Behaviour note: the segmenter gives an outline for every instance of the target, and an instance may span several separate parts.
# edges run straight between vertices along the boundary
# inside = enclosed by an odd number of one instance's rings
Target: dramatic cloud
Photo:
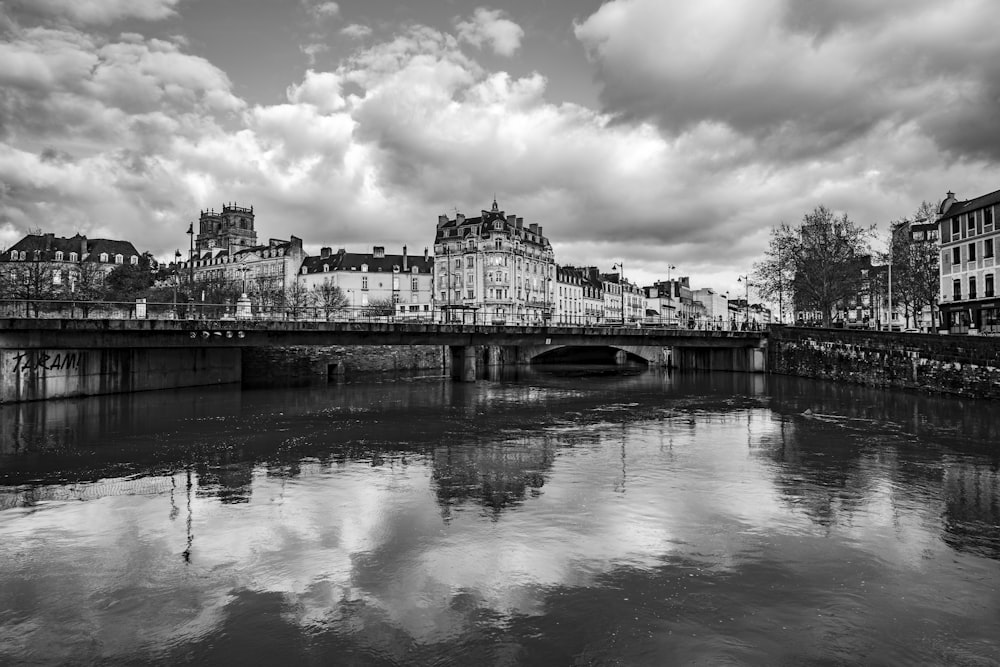
[[[596,66],[606,109],[625,119],[651,119],[672,134],[706,121],[722,123],[759,141],[759,155],[775,160],[808,159],[823,155],[885,126],[901,127],[912,122],[953,155],[976,155],[993,159],[1000,157],[1000,116],[995,112],[1000,90],[1000,40],[995,39],[1000,22],[990,0],[901,1],[881,3],[762,0],[751,3],[711,0],[692,3],[679,0],[613,0],[575,28]]]
[[[50,17],[66,18],[75,23],[88,24],[109,24],[118,20],[133,18],[148,20],[159,20],[175,14],[176,8],[180,0],[13,0],[11,4],[15,9]]]
[[[521,27],[509,19],[503,18],[501,10],[491,10],[481,7],[476,9],[471,20],[463,21],[456,19],[455,24],[460,39],[480,48],[485,44],[490,45],[496,54],[509,57],[513,55],[520,46],[524,33]]]
[[[792,11],[785,1],[723,2],[680,3],[614,0],[574,27],[595,67],[605,109],[552,102],[544,69],[517,74],[489,69],[466,43],[510,55],[520,45],[521,29],[494,10],[480,9],[449,32],[414,23],[399,27],[391,38],[359,44],[344,38],[372,37],[369,29],[352,23],[330,44],[332,53],[346,42],[355,50],[328,69],[317,64],[289,79],[284,100],[251,105],[239,96],[225,73],[177,39],[154,39],[127,32],[113,37],[60,22],[7,23],[0,43],[0,247],[14,242],[29,228],[127,238],[162,256],[186,242],[183,232],[199,210],[231,201],[254,205],[260,237],[298,235],[308,247],[430,246],[437,215],[458,210],[473,216],[496,196],[507,211],[543,225],[561,263],[608,265],[623,259],[632,280],[661,278],[671,263],[698,285],[730,289],[765,247],[769,225],[797,220],[820,202],[867,225],[897,218],[951,189],[966,197],[994,190],[999,115],[985,111],[997,81],[995,44],[973,20],[978,0],[951,3],[913,2],[914,20],[856,1],[834,8],[813,4]],[[506,32],[488,30],[505,22],[518,29]],[[321,50],[304,47],[313,59]]]
[[[341,34],[356,39],[362,39],[371,35],[373,30],[367,26],[359,24],[350,24],[341,29]]]
[[[314,18],[318,20],[322,20],[339,16],[340,10],[338,3],[330,1],[321,2],[317,2],[309,0],[302,0],[303,4]]]

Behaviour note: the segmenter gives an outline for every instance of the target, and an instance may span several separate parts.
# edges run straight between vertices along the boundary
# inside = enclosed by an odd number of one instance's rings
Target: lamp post
[[[671,271],[677,268],[675,265],[668,265],[667,269],[668,273],[667,280],[668,284],[670,283],[671,279]]]
[[[187,232],[189,236],[190,245],[189,246],[189,282],[193,287],[193,236],[194,238],[193,222],[189,224],[189,228]]]
[[[180,280],[180,273],[179,275],[181,253],[178,248],[175,253],[174,276],[173,284],[174,289],[173,300],[175,318],[177,314],[178,296],[178,291]]]
[[[742,275],[738,277],[738,282],[744,283],[745,289],[745,322],[748,329],[749,329],[749,291],[750,283],[748,275]]]
[[[624,326],[626,322],[625,309],[625,293],[624,270],[623,262],[620,261],[613,265],[613,270],[619,271],[619,283],[621,294],[621,307],[622,325]]]

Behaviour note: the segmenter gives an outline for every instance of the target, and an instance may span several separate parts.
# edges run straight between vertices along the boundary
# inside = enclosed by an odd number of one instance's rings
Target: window
[[[993,239],[985,239],[984,242],[984,249],[983,258],[994,258],[994,248]]]
[[[329,272],[329,266],[328,264],[324,264],[323,267],[323,272]]]
[[[498,239],[497,241],[496,239],[495,246],[496,250],[501,250],[502,248],[502,241]]]
[[[952,227],[951,231],[953,237],[957,237],[960,233],[960,222],[957,217],[952,219]]]
[[[470,288],[468,289],[467,290],[467,298],[471,300],[472,299],[474,299],[474,289]]]
[[[985,276],[984,297],[994,297],[994,275],[991,273]]]
[[[361,267],[361,271],[363,272],[367,272],[368,270],[368,265],[366,264],[362,264]]]
[[[58,261],[62,261],[63,259],[63,251],[56,251],[55,255],[55,259]]]
[[[116,254],[115,257],[115,263],[118,264],[122,264],[124,260],[124,258],[122,254]]]
[[[364,290],[368,290],[368,279],[367,275],[362,277],[362,282],[361,289]]]
[[[472,256],[468,256],[465,261],[466,267],[467,268],[474,268],[474,257]]]
[[[986,208],[984,211],[984,226],[993,226],[993,208]]]
[[[952,264],[959,264],[961,261],[961,251],[959,247],[954,247],[952,250]]]
[[[69,256],[70,261],[73,262],[77,262],[78,260],[78,254],[75,252],[71,252]]]
[[[924,240],[925,236],[924,231],[914,231],[912,235],[912,239],[916,241],[920,241]]]
[[[976,244],[971,242],[968,246],[968,262],[972,262],[976,260]]]
[[[953,282],[953,300],[961,300],[961,281],[956,278]]]
[[[52,285],[62,285],[62,275],[60,270],[57,269],[52,271]]]
[[[101,253],[100,256],[100,262],[105,263],[108,261],[108,254],[106,253]]]
[[[134,266],[139,264],[138,263],[138,257],[134,255],[130,256],[130,264]]]
[[[411,278],[411,291],[418,291],[418,279],[416,278]]]
[[[970,234],[975,232],[975,221],[976,223],[975,212],[967,214],[967,230]]]

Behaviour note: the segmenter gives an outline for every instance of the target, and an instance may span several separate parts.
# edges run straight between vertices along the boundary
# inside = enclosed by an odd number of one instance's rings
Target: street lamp
[[[738,277],[738,282],[744,283],[745,289],[745,321],[747,329],[749,329],[749,288],[751,284],[748,275],[743,275]]]
[[[671,279],[671,271],[677,268],[675,265],[668,265],[667,269],[668,273],[667,280],[668,284],[670,283]]]
[[[189,283],[193,286],[194,281],[193,278],[193,236],[194,238],[193,222],[191,222],[187,231],[189,238],[190,243],[189,250]]]
[[[621,307],[622,325],[624,325],[626,321],[625,316],[625,294],[624,271],[624,265],[621,261],[613,265],[613,270],[619,271],[619,284],[621,292]]]
[[[178,248],[175,253],[174,276],[173,284],[174,290],[174,296],[173,300],[174,304],[174,312],[176,318],[178,299],[178,289],[180,281],[180,273],[179,275],[181,253]]]

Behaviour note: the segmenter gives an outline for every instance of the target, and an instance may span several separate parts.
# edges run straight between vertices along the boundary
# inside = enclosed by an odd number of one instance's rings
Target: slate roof
[[[970,200],[956,202],[949,208],[947,212],[940,217],[937,221],[947,220],[965,213],[973,211],[993,205],[1000,204],[1000,190],[995,191]]]
[[[51,235],[27,235],[8,249],[11,250],[24,251],[27,259],[34,259],[34,252],[39,250],[39,259],[46,261],[54,260],[56,251],[63,251],[64,259],[68,259],[69,253],[74,252],[87,255],[81,261],[89,261],[98,262],[101,254],[106,252],[112,260],[116,254],[120,254],[126,259],[133,255],[140,256],[140,254],[131,242],[119,240],[99,239],[89,239],[77,233],[75,236],[68,238]],[[9,261],[9,252],[5,252],[2,257],[3,261]]]
[[[305,258],[303,265],[308,274],[323,273],[323,266],[328,264],[330,272],[339,271],[361,271],[362,265],[368,265],[368,272],[380,272],[391,273],[394,266],[403,271],[403,255],[387,254],[377,259],[373,254],[338,252],[330,255],[326,258],[319,256],[310,256]],[[407,255],[407,272],[411,272],[414,266],[418,267],[418,273],[430,273],[433,267],[434,258],[421,255]]]

